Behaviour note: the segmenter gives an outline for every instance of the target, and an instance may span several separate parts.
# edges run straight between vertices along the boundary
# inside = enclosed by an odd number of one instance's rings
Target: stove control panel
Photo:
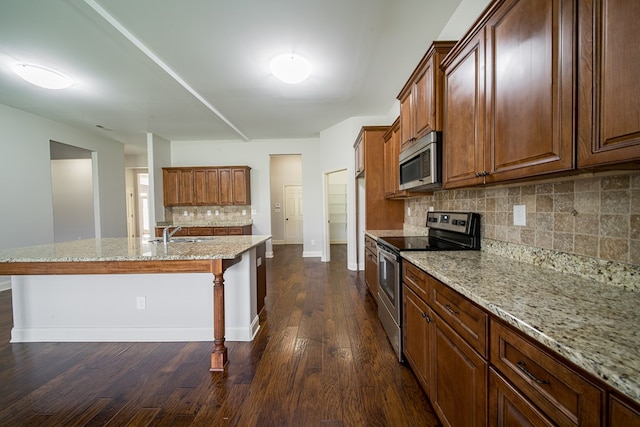
[[[461,212],[428,212],[427,221],[426,226],[430,228],[445,230],[468,234],[473,234],[477,226],[477,223],[479,216],[478,214]]]

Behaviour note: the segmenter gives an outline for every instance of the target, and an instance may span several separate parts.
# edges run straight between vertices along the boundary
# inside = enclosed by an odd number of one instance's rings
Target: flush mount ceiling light
[[[45,67],[26,64],[18,64],[13,67],[13,71],[28,82],[43,88],[52,89],[64,89],[70,87],[73,83],[71,79],[56,71]]]
[[[270,66],[273,75],[285,83],[296,84],[301,82],[308,78],[311,72],[311,65],[304,57],[293,54],[282,54],[277,56],[271,61]]]

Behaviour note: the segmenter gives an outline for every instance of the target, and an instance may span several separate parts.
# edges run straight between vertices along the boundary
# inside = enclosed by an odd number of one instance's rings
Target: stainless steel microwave
[[[442,161],[441,147],[442,133],[433,131],[425,136],[408,148],[402,151],[399,156],[399,168],[400,190],[423,191],[429,191],[441,187],[442,183],[442,173],[441,169]]]

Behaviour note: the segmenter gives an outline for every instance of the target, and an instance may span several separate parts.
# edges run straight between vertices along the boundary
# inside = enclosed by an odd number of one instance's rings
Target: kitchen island
[[[250,340],[257,330],[256,295],[256,265],[265,261],[256,259],[256,249],[272,236],[253,235],[178,239],[167,244],[150,242],[144,239],[111,238],[82,240],[4,250],[0,251],[0,275],[12,275],[14,322],[11,342],[32,341],[170,341],[200,339],[189,335],[195,327],[197,333],[208,332],[215,342],[211,358],[211,371],[223,371],[227,362],[225,335],[227,320],[243,323],[232,325],[249,331]],[[212,328],[203,331],[201,324],[203,315],[213,320]],[[182,322],[181,329],[176,335],[171,322]],[[225,299],[225,279],[228,293]],[[213,274],[213,287],[209,286]]]

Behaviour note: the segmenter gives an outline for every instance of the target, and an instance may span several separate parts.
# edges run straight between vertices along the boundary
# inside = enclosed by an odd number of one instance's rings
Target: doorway
[[[88,150],[50,140],[50,154],[53,216],[54,242],[96,238],[99,231],[96,226],[95,207],[94,186],[93,171],[96,153]]]
[[[270,159],[270,193],[271,225],[272,245],[290,244],[294,242],[303,243],[304,239],[302,200],[302,156],[298,154],[287,154],[283,155],[271,154]],[[288,187],[294,194],[290,195],[297,201],[291,201],[290,212],[294,217],[294,223],[290,227],[286,225],[287,211],[286,193]],[[299,186],[299,191],[294,189]]]
[[[348,241],[348,176],[347,169],[341,169],[335,171],[325,172],[323,183],[324,205],[323,211],[324,227],[323,231],[324,237],[324,241],[321,261],[326,262],[331,262],[331,244],[346,244]]]

